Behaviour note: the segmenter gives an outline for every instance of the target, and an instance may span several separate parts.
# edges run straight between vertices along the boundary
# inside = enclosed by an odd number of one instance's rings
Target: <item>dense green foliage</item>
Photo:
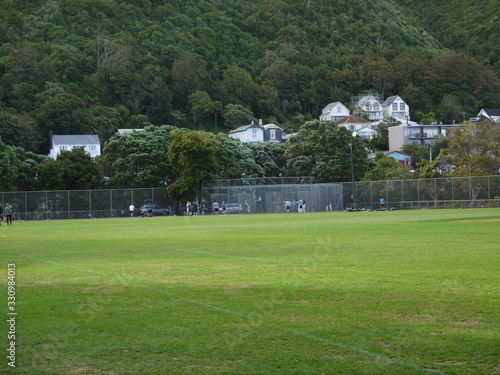
[[[316,182],[329,182],[350,181],[353,177],[357,180],[361,179],[369,169],[369,163],[364,145],[359,137],[353,137],[352,132],[346,128],[333,122],[326,121],[312,120],[303,125],[297,134],[290,137],[285,155],[287,162],[288,173],[292,176],[305,176],[309,175],[315,178]]]
[[[415,120],[452,122],[476,115],[481,107],[500,107],[498,2],[490,0],[473,4],[462,0],[453,0],[445,4],[423,1],[391,0],[259,0],[250,2],[238,0],[175,1],[73,0],[25,1],[0,0],[0,135],[3,142],[0,155],[6,161],[4,189],[17,189],[21,186],[34,187],[42,161],[30,154],[22,168],[15,163],[14,150],[47,154],[49,130],[59,134],[98,134],[104,147],[97,181],[101,187],[155,186],[173,183],[178,175],[166,157],[171,139],[146,133],[138,137],[114,138],[117,128],[140,128],[169,124],[176,127],[217,132],[226,131],[262,118],[294,133],[317,116],[326,104],[337,100],[349,105],[351,96],[374,89],[385,97],[398,93],[409,105]],[[285,155],[283,146],[237,146],[234,142],[218,136],[215,143],[219,170],[207,173],[216,177],[271,176],[312,173],[310,169],[299,163],[308,154],[299,155],[295,146]],[[337,155],[335,150],[323,150],[323,155],[315,156],[313,173],[319,181],[349,180],[350,171],[344,151]],[[383,127],[372,146],[381,150],[387,146],[387,128]],[[362,179],[369,165],[356,165],[356,179]],[[16,174],[22,169],[25,183],[18,181]]]
[[[498,74],[500,73],[500,3],[495,0],[476,1],[462,0],[449,0],[445,2],[430,0],[394,0],[409,8],[416,16],[423,27],[445,47],[466,53],[475,57],[480,61],[489,66]]]
[[[489,1],[474,6],[458,0],[447,3],[423,7],[427,2],[356,0],[315,0],[201,1],[172,1],[167,4],[159,1],[79,0],[33,2],[2,0],[0,4],[0,106],[15,116],[32,116],[37,130],[44,138],[49,130],[62,134],[72,132],[94,132],[107,141],[118,127],[143,127],[146,123],[209,127],[227,105],[241,105],[257,118],[269,118],[280,124],[297,128],[305,120],[318,117],[322,106],[337,99],[348,104],[351,95],[374,89],[385,95],[400,94],[414,111],[435,112],[438,118],[447,121],[477,114],[479,107],[500,107],[500,81],[490,67],[498,73],[498,25],[494,16],[499,2]],[[453,22],[460,17],[464,26],[468,22],[458,10],[446,12],[452,3],[462,3],[460,10],[483,16],[482,23],[476,22],[475,34]],[[430,8],[439,22],[444,13],[453,17],[445,23],[427,24],[426,17]],[[461,52],[442,50],[442,44]],[[429,34],[427,28],[440,31]]]

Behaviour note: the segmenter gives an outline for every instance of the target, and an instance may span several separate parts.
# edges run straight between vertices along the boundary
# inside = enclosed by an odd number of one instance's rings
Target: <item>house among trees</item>
[[[280,143],[283,142],[283,129],[276,125],[272,123],[269,124],[263,125],[262,126],[263,130],[264,128],[264,142],[276,143]]]
[[[361,130],[362,128],[369,127],[370,125],[370,121],[360,118],[355,115],[349,115],[337,121],[338,126],[343,126],[350,130],[355,131]]]
[[[325,107],[324,107],[320,116],[320,121],[337,121],[341,119],[350,115],[349,109],[340,102],[336,101],[338,102],[330,103]]]
[[[367,95],[363,96],[358,100],[354,104],[357,114],[361,115],[365,114],[370,121],[376,121],[384,119],[384,109],[382,104],[380,101],[378,96],[374,95]]]
[[[391,117],[400,120],[404,120],[408,121],[409,117],[409,107],[400,96],[396,95],[388,98],[382,102],[378,94],[369,94],[367,95],[354,97],[351,104],[355,109],[353,113],[359,117],[367,118],[371,122],[380,121]],[[340,102],[333,102],[324,107],[320,116],[320,120],[325,121],[335,121],[339,124],[342,119],[351,115],[349,109]]]
[[[53,159],[57,159],[57,156],[63,151],[70,151],[74,148],[78,147],[82,147],[90,156],[92,160],[101,154],[101,148],[100,141],[98,135],[54,135],[53,132],[50,132],[50,149],[49,156]]]
[[[399,151],[390,151],[390,152],[383,153],[388,157],[392,158],[396,160],[405,167],[412,168],[412,155]]]
[[[256,124],[252,123],[252,124],[239,127],[229,132],[228,135],[230,137],[239,139],[243,143],[253,143],[264,142],[264,128]]]
[[[239,139],[243,143],[257,143],[261,142],[280,143],[285,140],[283,129],[276,125],[272,123],[263,125],[261,120],[259,120],[259,124],[257,125],[253,123],[249,125],[242,126],[229,132],[228,136]]]
[[[391,117],[400,120],[407,120],[409,117],[409,107],[400,97],[396,95],[397,96],[392,96],[386,99],[383,104],[384,110],[384,118],[389,118]]]
[[[471,122],[483,122],[488,121],[494,124],[500,124],[500,109],[483,108],[475,118],[470,119]]]

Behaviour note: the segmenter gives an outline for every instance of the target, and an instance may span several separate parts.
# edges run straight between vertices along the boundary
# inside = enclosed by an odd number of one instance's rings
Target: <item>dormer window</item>
[[[400,110],[403,110],[404,112],[405,108],[405,103],[401,102],[403,103],[400,103]]]

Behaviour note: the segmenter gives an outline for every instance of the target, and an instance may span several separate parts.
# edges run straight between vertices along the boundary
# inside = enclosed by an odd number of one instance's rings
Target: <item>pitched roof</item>
[[[396,100],[399,96],[397,95],[393,96],[391,96],[386,99],[383,104],[384,106],[388,106],[389,105]]]
[[[404,155],[409,157],[413,157],[413,155],[400,151],[399,151],[395,150],[397,151],[392,151],[384,152],[384,155],[389,156],[389,155],[397,153],[398,154]]]
[[[267,124],[263,125],[263,128],[267,130],[268,129],[277,129],[282,130],[282,128],[281,128],[275,124],[273,123],[269,123],[271,124]]]
[[[371,101],[379,102],[378,98],[373,95],[365,95],[367,96],[363,96],[358,102],[358,105],[363,105],[361,104],[367,103]]]
[[[368,124],[371,122],[370,121],[362,119],[354,115],[351,115],[344,117],[336,122],[338,123],[336,124]]]
[[[53,145],[81,145],[96,144],[100,144],[98,135],[53,135],[52,140]]]
[[[249,124],[251,125],[247,125],[241,126],[229,132],[229,134],[234,133],[241,132],[253,127],[256,128],[262,129],[262,128],[255,124]]]
[[[338,104],[343,105],[341,102],[337,101],[338,102],[329,103],[325,108],[324,106],[323,111],[332,109],[333,108],[338,105]]]
[[[482,111],[484,111],[487,115],[496,117],[499,116],[500,116],[500,109],[488,108],[483,108]]]

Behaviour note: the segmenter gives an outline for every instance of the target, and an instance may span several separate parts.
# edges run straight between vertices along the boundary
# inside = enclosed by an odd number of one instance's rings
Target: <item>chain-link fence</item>
[[[85,218],[104,218],[130,216],[129,209],[130,203],[134,204],[137,213],[140,206],[144,204],[157,204],[161,207],[165,208],[172,205],[165,188],[150,188],[146,189],[124,189],[102,190],[76,190],[21,192],[1,192],[1,200],[3,207],[10,202],[15,213],[15,219],[22,220],[78,219]]]
[[[345,183],[314,183],[311,177],[283,178],[252,178],[233,180],[212,180],[203,182],[202,199],[210,213],[214,201],[227,206],[227,213],[278,213],[286,211],[287,201],[290,202],[290,212],[298,212],[298,202],[302,199],[306,201],[306,212],[316,212],[328,210],[339,211],[354,206],[355,197],[357,209],[380,209],[380,198],[384,198],[386,209],[464,208],[500,207],[500,176],[474,177],[426,179]],[[15,213],[14,218],[20,220],[40,220],[120,217],[130,216],[129,205],[133,203],[137,211],[140,206],[146,204],[156,204],[162,208],[171,207],[175,213],[179,210],[176,203],[169,199],[165,188],[149,188],[147,189],[124,189],[102,190],[13,192],[2,192],[0,197],[2,205],[11,204]]]
[[[297,212],[298,201],[303,198],[306,202],[306,212],[318,212],[332,209],[336,211],[354,207],[373,210],[380,208],[380,199],[384,197],[386,209],[460,208],[500,207],[500,176],[482,176],[476,177],[400,180],[346,183],[315,184],[310,177],[292,178],[269,178],[203,181],[202,196],[208,207],[212,206],[214,201],[218,201],[219,207],[223,203],[230,208],[229,213],[274,213],[283,212],[287,201],[291,201],[291,211]]]

